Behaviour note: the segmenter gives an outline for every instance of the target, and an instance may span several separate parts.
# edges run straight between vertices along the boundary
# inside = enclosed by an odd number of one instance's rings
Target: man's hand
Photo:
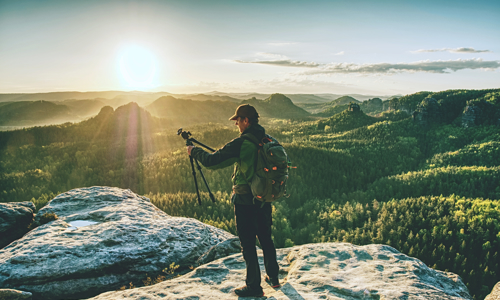
[[[194,147],[195,146],[187,146],[187,151],[190,156],[191,156],[191,152]]]

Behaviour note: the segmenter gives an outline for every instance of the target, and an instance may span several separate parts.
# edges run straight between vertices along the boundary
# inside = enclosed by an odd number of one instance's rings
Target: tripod
[[[201,206],[201,199],[199,191],[195,168],[193,161],[196,163],[199,172],[206,186],[211,200],[215,204],[215,198],[213,194],[210,189],[205,177],[201,169],[199,162],[191,156],[189,155],[192,172],[194,179],[197,196],[199,205]],[[213,152],[215,152],[215,150],[207,146],[193,138],[189,137],[192,135],[189,131],[183,131],[181,127],[177,132],[177,134],[182,136],[186,141],[186,146],[194,146],[193,142]]]

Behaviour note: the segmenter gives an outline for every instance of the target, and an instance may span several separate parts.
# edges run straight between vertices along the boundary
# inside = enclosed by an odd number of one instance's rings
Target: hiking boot
[[[273,288],[277,288],[281,286],[279,282],[279,278],[277,277],[272,277],[266,276],[265,281]]]
[[[262,288],[258,289],[253,289],[247,286],[242,286],[244,287],[237,288],[234,290],[235,294],[241,297],[260,297],[264,296],[264,292],[263,292]]]

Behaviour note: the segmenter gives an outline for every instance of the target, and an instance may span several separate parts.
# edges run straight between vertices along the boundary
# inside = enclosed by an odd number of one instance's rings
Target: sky
[[[179,93],[204,93],[214,91],[233,93],[315,93],[391,95],[452,89],[475,89],[500,88],[500,1],[443,1],[439,0],[349,1],[240,0],[121,1],[50,1],[0,0],[0,93],[32,93],[36,92],[132,90]]]

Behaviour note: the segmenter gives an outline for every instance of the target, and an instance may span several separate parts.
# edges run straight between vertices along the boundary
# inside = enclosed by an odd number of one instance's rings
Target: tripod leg
[[[192,171],[192,172],[194,179],[196,191],[198,199],[198,202],[201,207],[201,198],[199,192],[198,184],[197,182],[196,173],[193,162],[194,158],[190,156],[190,160]],[[196,163],[198,164],[197,160]]]
[[[215,198],[209,187],[209,186],[203,173],[201,167],[199,163],[195,158],[194,160],[196,163],[199,173],[200,173],[203,180],[207,188],[210,197],[214,204],[216,202],[215,199]]]

